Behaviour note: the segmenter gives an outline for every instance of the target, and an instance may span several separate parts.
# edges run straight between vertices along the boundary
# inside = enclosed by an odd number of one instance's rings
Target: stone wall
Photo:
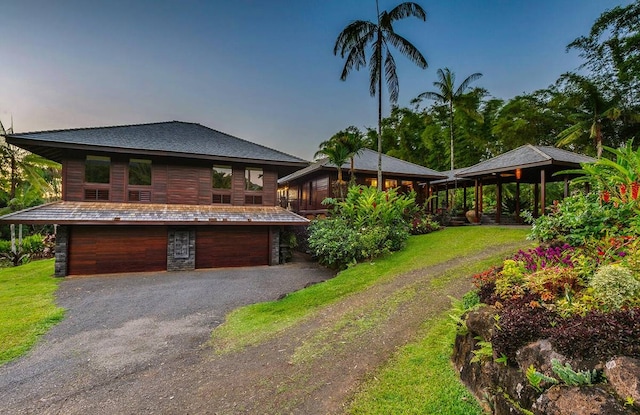
[[[456,337],[453,356],[453,363],[463,382],[483,405],[487,411],[496,415],[518,414],[538,415],[588,414],[593,415],[640,414],[640,360],[627,357],[618,357],[607,362],[589,361],[581,361],[569,359],[555,351],[548,340],[538,340],[519,349],[516,353],[516,362],[496,362],[497,356],[479,361],[473,358],[481,340],[490,341],[495,329],[495,308],[487,306],[469,313],[466,318],[467,332]],[[531,386],[525,374],[527,369],[532,365],[539,372],[551,377],[559,377],[552,371],[551,359],[557,359],[562,364],[568,363],[576,370],[600,370],[606,379],[606,383],[584,386],[572,386],[564,384],[543,384],[541,390],[537,390]]]
[[[167,271],[176,271],[195,270],[195,265],[196,247],[195,243],[196,233],[194,228],[173,227],[168,228],[167,261]]]
[[[281,228],[276,226],[271,226],[269,231],[270,235],[270,256],[269,265],[278,265],[280,262],[280,234]]]
[[[54,254],[55,258],[54,275],[57,277],[63,277],[67,275],[68,271],[68,250],[69,230],[69,226],[62,226],[58,225],[56,228],[56,237],[55,250]]]

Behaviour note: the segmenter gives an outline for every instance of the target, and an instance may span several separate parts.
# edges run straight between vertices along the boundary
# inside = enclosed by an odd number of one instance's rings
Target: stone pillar
[[[67,275],[68,271],[68,250],[69,230],[69,226],[57,226],[56,235],[56,239],[54,255],[55,257],[54,273],[55,277],[63,277]]]
[[[280,262],[280,227],[276,226],[270,226],[269,231],[270,242],[269,240],[270,248],[270,254],[269,265],[278,265]]]
[[[194,228],[174,227],[169,227],[168,232],[167,259],[167,271],[183,271],[195,269],[195,235],[196,233]]]

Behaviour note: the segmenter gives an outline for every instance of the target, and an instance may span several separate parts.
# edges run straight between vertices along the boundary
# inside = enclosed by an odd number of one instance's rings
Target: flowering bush
[[[640,306],[640,281],[634,277],[631,271],[625,266],[618,264],[612,264],[601,267],[595,274],[589,285],[593,289],[595,298],[602,302],[602,308],[606,310],[617,310],[621,308],[625,305],[636,305]]]
[[[414,194],[401,195],[394,188],[382,192],[372,187],[353,186],[349,188],[345,201],[327,199],[322,202],[333,206],[330,216],[325,219],[317,219],[310,224],[308,241],[310,250],[323,264],[337,268],[344,268],[352,264],[403,248],[409,235],[410,225],[409,221],[416,209]]]

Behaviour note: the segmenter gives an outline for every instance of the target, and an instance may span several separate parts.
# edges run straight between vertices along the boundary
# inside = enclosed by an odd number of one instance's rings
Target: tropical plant
[[[463,105],[465,92],[468,88],[470,83],[482,77],[482,73],[475,73],[469,76],[456,88],[455,85],[455,74],[448,68],[437,70],[438,80],[433,83],[438,91],[429,91],[421,93],[417,98],[418,100],[425,99],[431,99],[442,105],[446,105],[449,119],[450,147],[450,169],[454,170],[454,108],[458,107],[481,121],[481,115],[471,109],[467,106]]]
[[[342,268],[361,261],[373,258],[385,253],[399,250],[403,248],[409,235],[410,226],[409,221],[415,209],[415,194],[401,195],[394,189],[382,191],[366,186],[352,186],[348,190],[345,200],[326,199],[322,202],[333,206],[329,218],[313,220],[309,227],[309,247],[321,263],[338,268]]]
[[[5,206],[14,206],[22,208],[34,205],[26,203],[29,199],[36,204],[44,200],[54,200],[59,197],[60,187],[60,164],[34,154],[29,153],[2,140],[0,144],[0,187],[3,193],[0,197]],[[13,126],[6,130],[0,121],[0,135],[13,134]]]
[[[406,39],[396,33],[393,27],[393,23],[401,19],[413,16],[425,22],[427,14],[419,4],[412,2],[403,2],[389,11],[380,11],[376,0],[377,21],[356,20],[343,29],[337,38],[333,50],[334,54],[346,59],[340,78],[343,82],[351,72],[367,65],[367,48],[371,43],[372,47],[371,56],[369,60],[370,78],[370,84],[369,89],[371,96],[378,96],[378,135],[377,139],[378,149],[378,190],[382,190],[382,84],[385,77],[389,93],[389,98],[392,103],[397,102],[399,93],[399,84],[395,61],[390,51],[391,46],[397,49],[404,55],[421,68],[427,68],[427,61],[417,48]]]
[[[340,199],[344,199],[344,183],[342,171],[342,167],[352,155],[349,148],[339,141],[324,141],[321,145],[320,149],[315,153],[314,157],[326,156],[329,161],[337,167],[338,175],[337,182],[338,192]]]
[[[323,151],[325,148],[340,147],[349,154],[350,164],[350,183],[355,185],[355,174],[354,157],[362,151],[366,146],[366,141],[360,130],[354,126],[350,126],[343,130],[342,130],[332,136],[329,140],[322,142],[316,155],[326,155]],[[342,176],[341,167],[339,165],[339,175]]]
[[[596,83],[583,76],[573,73],[565,73],[557,82],[567,84],[567,98],[575,105],[577,112],[569,116],[572,125],[558,134],[557,146],[565,146],[587,138],[594,141],[596,148],[596,154],[599,159],[602,155],[603,145],[603,123],[614,121],[622,116],[622,110],[619,104],[620,98],[616,96],[607,96]]]

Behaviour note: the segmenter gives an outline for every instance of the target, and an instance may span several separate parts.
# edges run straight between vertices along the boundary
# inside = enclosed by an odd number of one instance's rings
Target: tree
[[[573,124],[558,134],[557,146],[564,146],[588,137],[595,142],[597,158],[601,158],[603,147],[603,123],[616,120],[622,115],[622,111],[618,105],[620,99],[616,96],[607,97],[594,82],[580,75],[572,73],[566,73],[557,82],[566,82],[568,96],[573,102],[577,111],[570,118]]]
[[[346,58],[340,79],[344,81],[353,69],[358,70],[367,64],[366,52],[368,45],[372,45],[372,52],[369,60],[370,78],[370,96],[378,96],[378,190],[382,189],[382,90],[383,76],[386,80],[390,101],[395,104],[398,99],[399,85],[395,61],[390,51],[391,45],[421,68],[427,68],[427,61],[415,46],[394,31],[393,24],[397,20],[413,16],[425,21],[426,13],[421,6],[413,2],[403,2],[390,11],[379,12],[378,1],[376,0],[377,22],[357,20],[349,24],[337,37],[333,51],[334,55],[340,54],[340,58]]]
[[[367,147],[367,142],[361,131],[356,126],[350,126],[343,130],[342,130],[332,136],[329,140],[322,142],[319,146],[321,150],[327,146],[331,146],[336,143],[346,148],[347,152],[349,153],[350,165],[350,183],[355,184],[355,176],[354,157],[364,149]]]
[[[455,74],[448,68],[437,70],[438,80],[433,83],[439,91],[428,91],[420,94],[416,100],[429,99],[433,99],[436,103],[447,106],[449,118],[450,142],[450,169],[454,171],[454,108],[460,104],[463,100],[465,91],[471,82],[481,77],[482,73],[475,73],[469,76],[456,88],[455,85]],[[465,106],[461,106],[461,109],[466,110]]]
[[[626,6],[618,6],[601,14],[594,23],[588,36],[582,36],[576,39],[567,46],[567,50],[576,49],[586,61],[585,65],[600,79],[608,83],[615,83],[625,91],[625,95],[629,97],[629,102],[638,102],[640,90],[640,1],[636,1]]]
[[[5,206],[9,206],[14,210],[28,207],[45,200],[53,200],[59,198],[60,170],[59,164],[11,145],[4,140],[0,144],[0,188],[2,192],[0,198]],[[0,120],[0,135],[13,134],[13,126],[6,130]]]
[[[320,157],[325,156],[333,164],[338,168],[338,177],[337,181],[339,197],[342,199],[344,198],[344,191],[343,193],[344,182],[342,174],[342,165],[347,162],[351,156],[350,149],[342,143],[336,140],[329,140],[321,143],[319,150],[315,153],[314,157]]]

